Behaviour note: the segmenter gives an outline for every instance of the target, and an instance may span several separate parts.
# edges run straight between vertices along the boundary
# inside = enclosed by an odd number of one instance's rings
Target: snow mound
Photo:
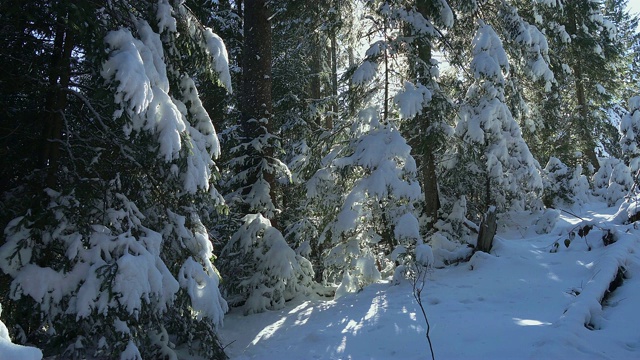
[[[11,339],[10,339],[8,330],[5,324],[0,320],[0,359],[4,359],[37,360],[42,359],[43,355],[41,351],[37,348],[24,346],[12,343]],[[2,308],[0,304],[0,314],[1,316]]]

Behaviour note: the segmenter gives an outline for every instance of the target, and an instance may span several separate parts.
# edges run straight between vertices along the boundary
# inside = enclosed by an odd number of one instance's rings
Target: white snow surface
[[[42,359],[43,356],[41,351],[37,348],[24,346],[12,343],[8,330],[4,323],[0,319],[0,360],[20,359],[21,360],[37,360]],[[0,304],[0,316],[2,312],[2,307]]]
[[[618,207],[607,207],[602,203],[590,203],[581,207],[577,213],[584,221],[561,211],[553,229],[547,234],[537,234],[535,223],[542,214],[525,212],[508,214],[500,218],[498,232],[491,255],[478,251],[468,263],[430,270],[422,298],[431,326],[430,334],[436,359],[640,359],[640,312],[636,309],[640,296],[640,230],[633,225],[625,225],[613,219]],[[426,325],[412,293],[412,284],[406,280],[395,286],[386,279],[355,293],[344,292],[337,300],[320,298],[292,300],[283,309],[244,317],[238,308],[225,315],[225,325],[221,330],[222,341],[232,359],[431,359],[425,335]],[[624,283],[607,298],[603,308],[599,302],[603,292],[607,289],[619,266],[627,268]],[[576,236],[567,249],[562,242],[569,232],[586,222],[596,225],[584,240]],[[600,228],[613,230],[617,242],[605,247],[600,240],[604,232]],[[556,253],[549,252],[554,242],[560,240],[560,246]]]

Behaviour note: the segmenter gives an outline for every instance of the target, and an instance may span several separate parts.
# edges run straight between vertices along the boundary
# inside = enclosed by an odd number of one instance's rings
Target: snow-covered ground
[[[422,296],[431,326],[431,337],[436,359],[640,359],[640,230],[631,225],[610,222],[617,208],[608,208],[602,204],[594,204],[575,211],[579,217],[596,225],[584,239],[576,235],[567,249],[563,241],[571,230],[576,231],[587,223],[563,212],[550,234],[537,235],[533,223],[538,217],[524,214],[501,218],[493,254],[478,253],[467,263],[431,271]],[[232,359],[431,359],[425,335],[426,324],[413,297],[411,283],[407,281],[398,285],[385,282],[369,286],[359,293],[345,295],[337,300],[294,300],[283,310],[245,316],[236,308],[225,317],[225,325],[221,330],[223,343]],[[624,283],[604,301],[606,306],[601,307],[599,301],[621,264],[626,270]],[[605,247],[602,242],[603,229],[612,229],[618,242]],[[557,240],[560,244],[556,253],[550,251]]]

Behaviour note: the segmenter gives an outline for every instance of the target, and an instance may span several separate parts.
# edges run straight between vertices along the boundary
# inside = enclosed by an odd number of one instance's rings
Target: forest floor
[[[535,234],[533,223],[537,218],[529,214],[514,214],[501,218],[492,254],[477,252],[469,262],[441,269],[433,269],[428,275],[422,299],[431,327],[430,334],[436,359],[640,359],[640,237],[639,222],[627,226],[613,219],[618,207],[610,208],[600,202],[572,210],[579,218],[563,212],[552,231],[543,235]],[[426,338],[426,323],[413,295],[411,281],[393,285],[388,281],[368,286],[358,293],[346,295],[336,300],[300,299],[291,301],[285,309],[244,317],[240,309],[234,309],[225,318],[225,324],[221,331],[222,340],[231,359],[432,359]],[[572,230],[576,232],[586,224],[593,224],[593,229],[583,238],[577,235],[566,248],[564,240]],[[615,234],[616,243],[605,246],[602,238],[608,229]],[[609,294],[609,283],[624,273],[623,284]]]

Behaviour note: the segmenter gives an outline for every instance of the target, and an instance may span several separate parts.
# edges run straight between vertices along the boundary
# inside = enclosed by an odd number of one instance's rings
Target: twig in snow
[[[436,360],[435,359],[432,343],[430,336],[430,324],[424,307],[422,301],[421,293],[424,288],[426,280],[426,276],[428,272],[426,267],[419,264],[415,264],[414,269],[414,273],[412,277],[412,283],[413,295],[417,303],[420,308],[426,323],[427,328],[426,331],[426,337],[428,342],[432,360]]]

